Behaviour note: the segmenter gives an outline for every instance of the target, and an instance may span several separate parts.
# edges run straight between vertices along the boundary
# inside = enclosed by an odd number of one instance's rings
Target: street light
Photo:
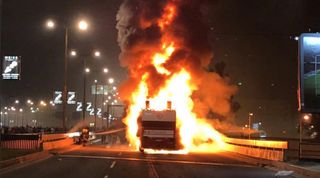
[[[303,127],[302,128],[303,122],[309,122],[311,118],[309,114],[305,114],[302,119],[301,117],[299,120],[299,159],[301,158],[302,150],[301,145],[302,141],[302,137]]]
[[[113,84],[114,83],[114,79],[113,78],[109,78],[108,80],[109,84]]]
[[[109,70],[106,68],[104,68],[103,71],[104,73],[108,73]]]
[[[96,120],[97,122],[97,82],[99,81],[95,80],[94,81],[95,85],[95,89],[94,104],[94,131],[96,131],[96,127],[97,123]]]
[[[251,125],[253,113],[250,112],[249,114],[248,121],[248,125],[249,133],[248,136],[250,140],[251,138]]]
[[[78,25],[79,29],[83,31],[87,30],[88,28],[88,23],[86,21],[82,20],[81,20]]]
[[[75,50],[72,50],[70,53],[71,56],[76,56],[77,54]]]
[[[64,83],[62,99],[63,99],[63,127],[64,131],[66,131],[67,113],[67,81],[68,75],[67,77],[68,65],[68,37],[69,29],[67,25],[65,25],[63,26],[64,30]],[[88,24],[86,21],[82,20],[78,23],[78,26],[79,30],[84,31],[86,31],[88,28]],[[47,26],[47,28],[52,29],[55,27],[55,24],[53,20],[48,20],[46,24]]]
[[[15,100],[15,104],[19,104],[19,100]]]
[[[56,26],[55,25],[54,21],[50,20],[47,20],[46,24],[47,28],[52,29]]]
[[[101,55],[102,54],[98,51],[95,51],[94,54],[95,57],[100,57]]]

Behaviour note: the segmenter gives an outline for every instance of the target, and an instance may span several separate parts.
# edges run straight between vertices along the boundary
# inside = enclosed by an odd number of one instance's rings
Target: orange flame
[[[199,118],[197,116],[193,111],[194,103],[191,97],[192,93],[197,90],[197,86],[191,82],[193,77],[186,67],[182,66],[179,70],[175,69],[166,68],[165,64],[172,60],[170,57],[174,54],[179,44],[179,40],[175,39],[167,30],[174,21],[177,9],[174,4],[168,4],[164,9],[164,13],[157,23],[163,33],[162,42],[158,50],[155,50],[153,54],[151,54],[151,63],[158,73],[167,77],[164,85],[160,87],[158,93],[150,98],[148,81],[149,77],[148,71],[145,71],[137,88],[132,92],[129,100],[130,104],[128,110],[125,122],[128,127],[127,136],[131,145],[138,148],[140,143],[139,139],[136,135],[138,128],[137,119],[145,105],[146,100],[150,100],[150,108],[156,110],[161,110],[166,109],[167,105],[166,106],[167,101],[172,101],[172,109],[176,110],[177,122],[177,126],[179,129],[183,150],[175,151],[159,150],[159,151],[147,149],[145,151],[149,153],[176,153],[185,154],[191,151],[194,152],[212,152],[220,150],[224,146],[223,135],[216,131],[210,124],[206,123],[205,119]]]

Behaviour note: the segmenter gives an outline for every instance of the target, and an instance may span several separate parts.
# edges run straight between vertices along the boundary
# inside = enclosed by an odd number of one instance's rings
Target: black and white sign
[[[4,56],[3,61],[3,67],[2,76],[4,80],[20,80],[21,66],[21,56]]]
[[[54,104],[62,104],[62,92],[60,91],[55,91],[54,94],[54,102],[53,100]]]
[[[54,104],[62,104],[63,100],[62,99],[63,94],[62,91],[55,91],[54,94]],[[76,93],[74,92],[68,92],[67,104],[76,104]]]
[[[82,102],[77,102],[76,110],[77,112],[81,112],[82,110]]]
[[[68,96],[67,103],[70,104],[76,104],[76,100],[75,102],[76,97],[76,93],[74,92],[68,92]]]
[[[90,113],[88,114],[93,116],[94,114],[94,107],[93,109],[92,104],[91,102],[87,102],[87,107],[86,111]],[[77,112],[81,112],[83,108],[82,103],[83,102],[76,102],[76,110]],[[97,116],[101,116],[102,114],[102,110],[101,108],[97,108],[97,113],[96,111]]]

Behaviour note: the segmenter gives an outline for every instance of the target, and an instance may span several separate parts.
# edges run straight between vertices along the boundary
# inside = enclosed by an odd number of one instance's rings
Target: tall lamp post
[[[249,113],[248,120],[248,127],[249,131],[248,138],[251,139],[251,125],[253,114],[254,113]]]
[[[299,120],[299,159],[300,159],[302,154],[302,150],[301,146],[302,142],[303,138],[302,140],[303,126],[302,128],[303,122],[308,122],[310,120],[310,116],[307,114],[305,114],[302,119],[301,117]]]
[[[85,120],[86,114],[86,86],[87,74],[90,73],[90,68],[87,67],[87,58],[89,58],[89,54],[88,56],[85,56],[81,59],[83,59],[83,96],[82,107],[83,105],[82,113],[82,117],[83,125]],[[101,54],[100,52],[96,50],[95,52],[94,50],[93,57],[98,58],[102,55]],[[72,55],[70,56],[76,56],[77,54],[77,52],[73,50],[72,50],[70,54]]]
[[[69,27],[66,25],[63,26],[64,30],[64,82],[63,93],[62,98],[63,102],[63,127],[64,131],[66,131],[67,115],[67,94],[68,90],[67,86],[68,68],[68,39]],[[78,29],[82,30],[80,31],[85,31],[88,29],[88,25],[86,21],[82,20],[78,23]],[[56,25],[54,21],[52,20],[48,20],[46,24],[47,28],[52,29],[54,29]]]
[[[97,80],[94,80],[95,86],[94,101],[94,131],[96,131],[97,117],[97,91],[98,89],[97,84]]]

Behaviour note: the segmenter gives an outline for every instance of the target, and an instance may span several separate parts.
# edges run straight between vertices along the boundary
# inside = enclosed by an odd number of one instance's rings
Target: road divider
[[[233,138],[229,138],[227,137],[223,140],[227,143],[226,150],[233,152],[234,152],[248,156],[265,159],[267,160],[278,161],[284,161],[285,159],[285,150],[288,149],[288,142],[286,141],[280,141],[258,140],[241,139]]]

